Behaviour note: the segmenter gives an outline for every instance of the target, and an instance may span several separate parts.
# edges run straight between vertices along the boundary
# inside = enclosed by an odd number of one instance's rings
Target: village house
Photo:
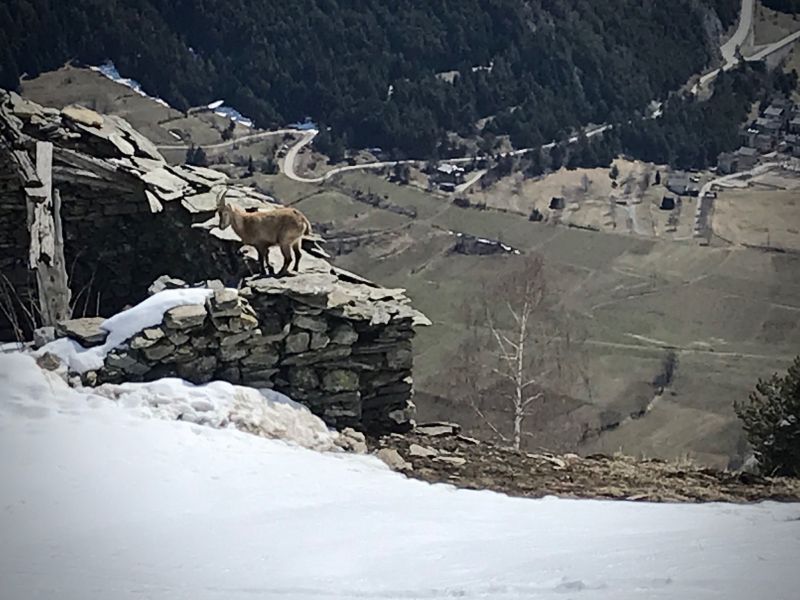
[[[757,161],[759,154],[756,148],[744,146],[733,152],[728,152],[720,154],[718,160],[718,171],[723,174],[729,174],[740,171],[745,171],[753,168]]]
[[[772,103],[763,113],[767,119],[778,122],[782,128],[788,121],[789,111],[785,108]]]
[[[691,180],[690,176],[688,173],[680,171],[676,171],[669,174],[666,186],[669,191],[679,196],[698,196],[700,188],[698,183]]]
[[[463,183],[465,171],[462,167],[448,163],[445,163],[438,165],[434,173],[434,179],[439,185],[441,189],[449,188],[444,191],[452,191],[450,188],[454,189],[455,185]]]

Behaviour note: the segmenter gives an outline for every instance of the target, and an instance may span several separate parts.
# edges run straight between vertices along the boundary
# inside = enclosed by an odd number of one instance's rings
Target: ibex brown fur
[[[259,268],[262,274],[274,275],[274,271],[269,261],[269,248],[278,245],[284,258],[284,263],[277,276],[284,276],[287,272],[294,252],[294,261],[293,270],[298,272],[301,255],[301,247],[303,236],[311,234],[311,226],[309,220],[297,209],[289,207],[282,207],[267,211],[248,212],[225,202],[226,190],[219,196],[218,205],[219,228],[224,230],[230,225],[243,243],[254,246],[258,252]]]

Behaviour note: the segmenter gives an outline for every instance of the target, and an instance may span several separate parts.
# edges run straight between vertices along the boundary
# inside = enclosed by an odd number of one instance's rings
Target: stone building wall
[[[213,218],[218,190],[228,186],[227,175],[210,169],[168,165],[153,145],[117,116],[106,117],[85,109],[70,106],[62,111],[45,108],[0,89],[0,272],[24,305],[35,305],[33,282],[27,263],[28,247],[26,186],[39,184],[26,180],[26,173],[18,158],[34,162],[36,141],[53,142],[53,187],[60,193],[65,241],[65,257],[77,316],[98,313],[109,316],[130,303],[143,299],[152,280],[166,273],[191,281],[217,277],[226,282],[235,281],[248,271],[238,253],[240,243],[221,235],[208,235],[212,226],[197,227]],[[269,208],[277,205],[272,199],[250,188],[231,187],[228,196],[246,208]],[[0,311],[0,341],[14,338],[7,317]],[[25,311],[17,305],[19,320],[26,321]],[[313,253],[315,243],[312,239],[304,247]]]

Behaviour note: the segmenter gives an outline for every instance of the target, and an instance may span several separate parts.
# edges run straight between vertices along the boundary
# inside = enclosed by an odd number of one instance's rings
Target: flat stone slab
[[[459,433],[461,428],[458,424],[443,422],[431,422],[433,423],[418,424],[415,428],[415,433],[432,437],[449,436],[455,435]]]
[[[96,112],[88,108],[77,105],[71,105],[64,107],[61,111],[61,115],[75,122],[89,127],[98,128],[98,129],[102,127],[104,122],[103,116]]]
[[[108,333],[100,327],[106,319],[102,317],[88,317],[68,320],[57,322],[56,330],[60,335],[68,337],[77,341],[83,346],[88,347],[100,345],[104,343]]]
[[[195,328],[203,325],[206,319],[207,313],[204,305],[183,305],[171,309],[166,312],[164,316],[164,322],[167,327],[171,329],[183,330]]]

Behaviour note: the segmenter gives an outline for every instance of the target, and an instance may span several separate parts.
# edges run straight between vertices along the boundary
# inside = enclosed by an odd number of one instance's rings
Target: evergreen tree
[[[747,402],[735,403],[735,410],[742,422],[750,444],[763,471],[767,474],[800,477],[800,356],[797,356],[784,377],[779,377],[775,372],[769,380],[759,380],[755,390],[750,396]]]

